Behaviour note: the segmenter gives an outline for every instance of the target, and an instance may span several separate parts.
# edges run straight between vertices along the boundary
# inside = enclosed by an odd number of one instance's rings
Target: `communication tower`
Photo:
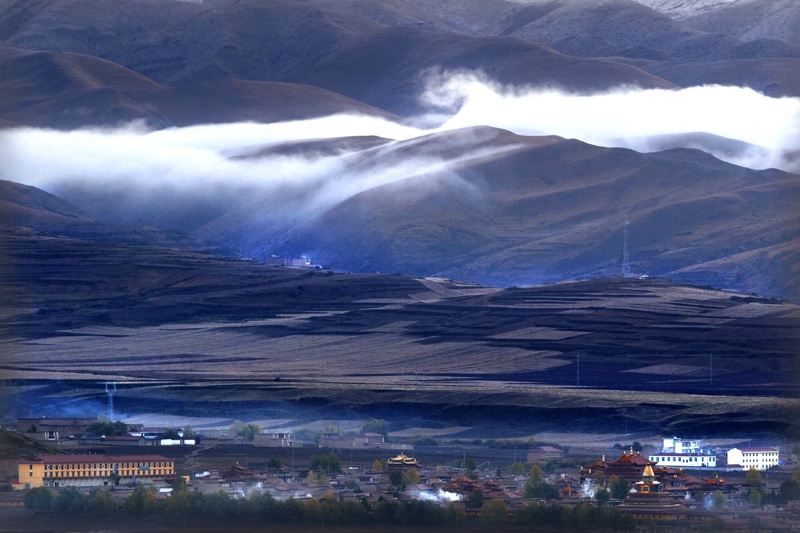
[[[629,225],[630,223],[627,214],[624,219],[624,235],[623,250],[622,269],[622,273],[623,277],[631,277],[631,273],[629,260],[628,247],[628,237]]]
[[[110,422],[114,422],[114,413],[113,396],[117,391],[116,383],[107,381],[105,383],[105,391],[108,396],[107,418]]]

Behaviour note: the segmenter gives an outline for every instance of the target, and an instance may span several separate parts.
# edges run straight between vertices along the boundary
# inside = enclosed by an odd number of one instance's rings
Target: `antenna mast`
[[[114,417],[113,394],[117,392],[116,382],[105,381],[105,391],[108,396],[107,419],[108,417],[109,422],[113,422]]]
[[[623,250],[622,269],[622,273],[623,277],[631,277],[628,249],[628,242],[629,220],[626,214],[624,221],[624,239]]]
[[[713,352],[709,354],[709,385],[712,386],[713,384]]]

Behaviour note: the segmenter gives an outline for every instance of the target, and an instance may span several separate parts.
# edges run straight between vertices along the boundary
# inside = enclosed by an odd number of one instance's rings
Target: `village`
[[[533,509],[590,510],[614,517],[613,528],[626,529],[639,525],[696,528],[761,529],[776,531],[800,529],[800,466],[796,444],[711,446],[698,439],[671,437],[615,444],[606,450],[562,443],[397,437],[388,435],[384,421],[366,420],[362,429],[379,431],[342,432],[333,427],[316,435],[300,434],[296,440],[290,430],[261,430],[257,425],[238,422],[228,428],[206,429],[150,427],[86,418],[22,418],[10,432],[48,447],[19,461],[0,496],[3,512],[46,512],[56,510],[62,494],[83,494],[85,499],[103,492],[108,510],[129,510],[145,488],[152,505],[173,506],[179,493],[198,498],[223,498],[230,504],[262,498],[306,506],[314,502],[350,502],[365,512],[363,521],[384,520],[387,506],[425,502],[469,523],[522,524]],[[585,525],[602,529],[608,521]],[[402,525],[396,508],[391,519]]]

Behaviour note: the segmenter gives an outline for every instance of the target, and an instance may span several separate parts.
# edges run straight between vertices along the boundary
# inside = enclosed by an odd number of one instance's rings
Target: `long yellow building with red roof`
[[[174,475],[174,460],[158,455],[109,456],[97,454],[85,454],[83,455],[47,455],[24,461],[19,463],[19,488],[83,486],[109,486],[113,484],[112,475],[119,476],[121,482],[137,480],[147,483],[153,480]]]

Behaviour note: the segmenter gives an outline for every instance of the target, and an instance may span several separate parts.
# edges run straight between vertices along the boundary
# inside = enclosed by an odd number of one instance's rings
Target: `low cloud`
[[[503,86],[475,72],[430,73],[423,98],[431,113],[402,125],[372,116],[336,115],[308,120],[268,124],[242,123],[206,125],[152,131],[139,123],[120,128],[61,131],[32,128],[7,129],[0,132],[0,177],[40,187],[79,205],[98,219],[116,222],[149,222],[213,237],[222,225],[214,226],[214,221],[231,213],[248,213],[245,217],[296,226],[363,191],[408,178],[434,173],[452,175],[449,184],[458,184],[458,167],[471,159],[487,157],[516,147],[491,143],[485,129],[462,130],[474,126],[492,126],[524,135],[557,135],[594,144],[652,151],[681,147],[701,149],[730,162],[757,169],[775,167],[797,171],[800,142],[800,98],[771,98],[746,88],[712,86],[675,90],[647,90],[627,88],[602,94],[572,94],[550,89]],[[280,149],[283,144],[342,137],[372,137],[385,139],[337,145]],[[425,135],[453,131],[425,150]],[[240,225],[241,234],[260,230],[266,222]],[[408,140],[420,140],[412,150]]]
[[[490,125],[524,135],[540,135],[549,134],[578,139],[599,146],[631,148],[640,151],[653,151],[681,147],[702,149],[725,161],[755,169],[775,167],[796,172],[800,170],[787,154],[800,148],[800,98],[772,98],[747,88],[720,86],[698,86],[679,90],[624,88],[601,94],[573,94],[556,90],[500,85],[478,72],[432,73],[428,75],[427,89],[422,97],[424,102],[449,115],[439,129],[449,129],[478,125]]]

